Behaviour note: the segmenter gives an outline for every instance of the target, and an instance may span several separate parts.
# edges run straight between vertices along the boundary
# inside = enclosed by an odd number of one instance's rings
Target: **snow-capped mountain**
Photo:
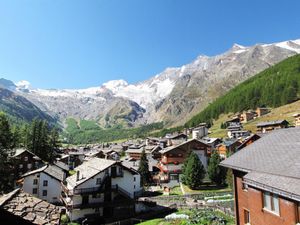
[[[13,88],[15,92],[27,98],[43,110],[54,116],[58,116],[62,122],[68,117],[93,120],[98,120],[103,126],[108,122],[116,122],[120,118],[124,118],[132,125],[138,123],[148,123],[152,122],[165,121],[171,124],[182,124],[186,120],[205,107],[210,102],[241,82],[263,70],[294,54],[300,53],[300,39],[298,40],[288,41],[271,44],[258,44],[254,46],[247,47],[235,44],[229,50],[222,54],[216,56],[210,57],[202,55],[189,64],[174,68],[168,68],[148,80],[135,84],[129,84],[124,80],[113,80],[105,83],[97,87],[93,87],[85,89],[72,89],[58,90],[54,89],[48,90],[32,88],[29,82],[23,81],[16,83]]]

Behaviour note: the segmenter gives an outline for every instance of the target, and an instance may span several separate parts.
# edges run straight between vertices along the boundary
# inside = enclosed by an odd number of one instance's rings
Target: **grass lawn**
[[[170,192],[170,195],[182,195],[183,194],[181,190],[180,186],[175,186],[177,187],[172,188]]]
[[[188,194],[193,194],[210,193],[210,192],[217,193],[228,192],[233,191],[230,188],[226,187],[220,187],[213,185],[209,184],[205,184],[200,188],[202,189],[197,190],[193,190],[188,187],[189,186],[183,185],[183,188],[187,195]]]

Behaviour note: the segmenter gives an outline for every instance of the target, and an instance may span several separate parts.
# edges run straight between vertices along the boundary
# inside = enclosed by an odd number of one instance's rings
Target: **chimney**
[[[79,181],[80,177],[80,172],[78,171],[76,172],[77,178],[76,176],[76,181]]]

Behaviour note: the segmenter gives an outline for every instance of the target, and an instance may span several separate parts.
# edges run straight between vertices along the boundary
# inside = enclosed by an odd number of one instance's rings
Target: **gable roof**
[[[178,133],[180,134],[165,135],[167,136],[164,138],[169,139],[175,139],[181,137],[187,138],[187,135],[183,133]]]
[[[242,143],[242,144],[237,147],[237,150],[241,149],[245,147],[249,141],[254,139],[255,142],[257,140],[262,137],[256,134],[253,134],[251,135],[245,139]]]
[[[41,160],[39,157],[30,151],[24,148],[17,148],[19,149],[15,149],[15,154],[11,157],[15,158],[13,157],[17,157],[22,154],[26,152],[30,154],[37,160]]]
[[[259,139],[252,144],[247,146],[233,155],[221,162],[221,165],[227,167],[237,170],[249,173],[253,171],[268,174],[299,180],[300,176],[300,128],[289,128],[287,129],[282,129],[276,130]],[[299,191],[297,194],[300,196],[300,191],[291,185],[297,183],[293,182],[288,188],[291,190],[293,189]]]
[[[59,181],[63,181],[64,179],[64,172],[59,168],[55,166],[50,165],[46,165],[46,166],[40,168],[29,172],[22,175],[22,177],[26,177],[34,174],[43,172],[47,174],[55,179]]]
[[[196,142],[200,143],[204,145],[206,145],[206,147],[210,147],[210,146],[203,142],[199,140],[195,139],[191,139],[189,140],[184,142],[178,145],[168,147],[161,150],[160,149],[160,153],[164,154],[165,153],[166,153],[175,149],[183,146],[192,142]]]
[[[288,124],[288,121],[284,120],[276,120],[274,121],[270,121],[258,123],[256,126],[259,127],[270,126],[284,124],[284,123]]]
[[[80,179],[81,180],[77,181],[77,175],[76,173],[73,175],[67,178],[66,180],[68,184],[69,185],[74,188],[79,185],[85,182],[99,173],[103,171],[108,168],[117,163],[116,161],[98,158],[93,158],[88,161],[84,162],[83,164],[79,166],[74,169],[76,172],[78,171],[80,175]]]

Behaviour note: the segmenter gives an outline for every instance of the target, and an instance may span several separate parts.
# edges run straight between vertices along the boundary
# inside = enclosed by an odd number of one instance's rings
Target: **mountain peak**
[[[124,87],[128,86],[128,84],[125,80],[119,79],[121,80],[112,80],[107,82],[103,84],[104,87],[114,92],[114,90]]]
[[[22,80],[20,81],[15,84],[17,88],[17,89],[22,90],[28,90],[32,87],[31,86],[30,82],[25,80]]]
[[[245,47],[236,43],[234,43],[230,50],[233,51],[235,51],[245,49]]]

